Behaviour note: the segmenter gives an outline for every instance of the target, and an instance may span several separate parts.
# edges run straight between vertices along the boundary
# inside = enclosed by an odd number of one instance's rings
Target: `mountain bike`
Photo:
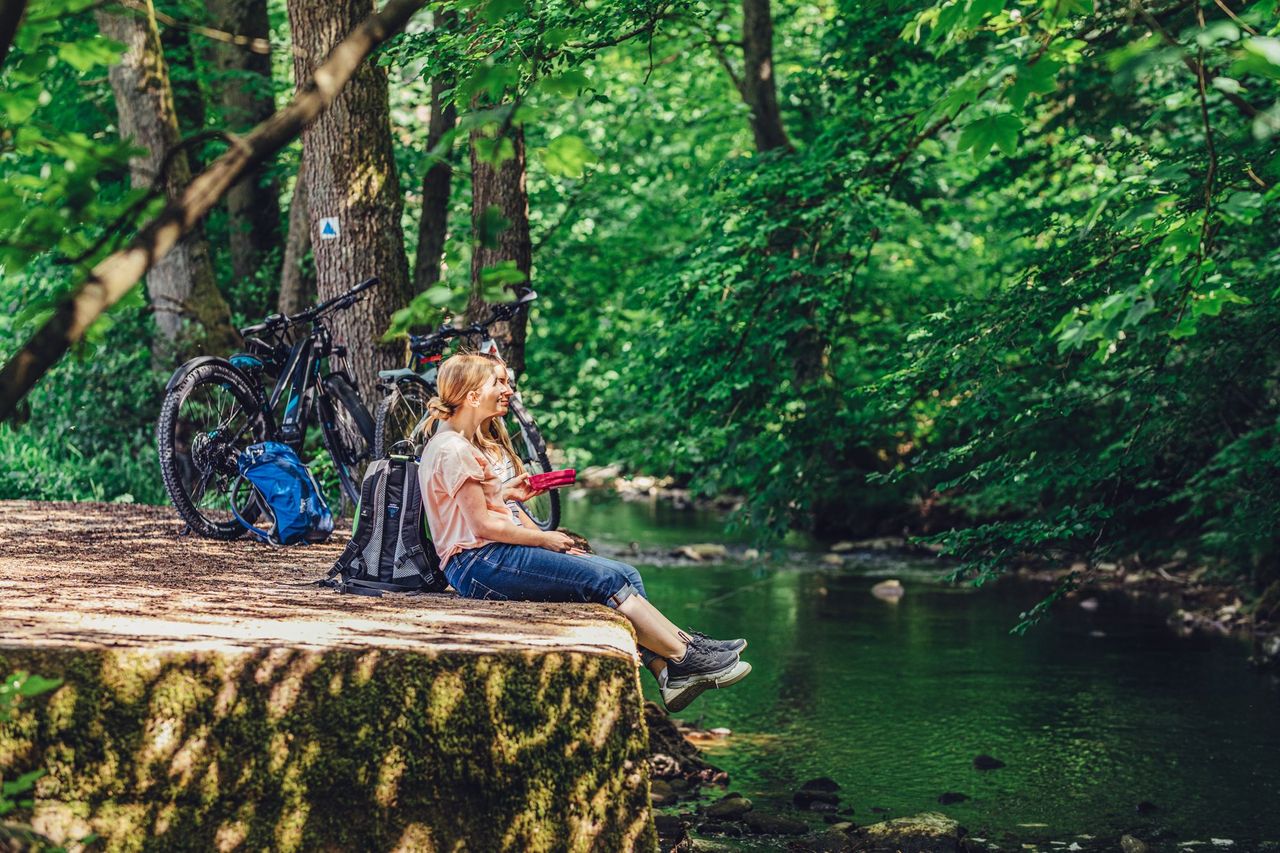
[[[375,415],[373,458],[383,458],[398,444],[412,446],[411,436],[415,428],[426,417],[428,401],[437,394],[436,380],[438,365],[451,341],[459,338],[478,342],[477,351],[501,357],[498,345],[488,331],[493,323],[511,320],[519,309],[537,298],[536,292],[529,290],[516,301],[494,306],[491,315],[483,321],[462,328],[444,324],[428,335],[409,335],[409,363],[405,368],[379,372],[379,379],[384,395]],[[517,390],[511,396],[506,426],[515,451],[528,473],[535,474],[551,470],[544,439]],[[554,530],[560,519],[560,497],[556,490],[550,490],[520,504],[528,516],[543,530]]]
[[[246,350],[229,357],[199,356],[180,366],[168,382],[156,430],[161,472],[167,493],[191,533],[213,539],[232,540],[247,532],[231,511],[233,506],[252,524],[261,511],[250,489],[236,490],[239,453],[251,444],[273,439],[290,446],[301,455],[313,417],[318,421],[320,438],[334,467],[342,494],[354,505],[358,500],[361,468],[369,461],[374,429],[373,419],[360,400],[350,376],[341,365],[347,348],[334,342],[326,318],[334,312],[349,308],[380,280],[372,277],[346,292],[293,316],[273,314],[260,323],[240,330]],[[264,378],[276,380],[269,396],[264,389]],[[285,401],[278,423],[275,412],[281,400]]]

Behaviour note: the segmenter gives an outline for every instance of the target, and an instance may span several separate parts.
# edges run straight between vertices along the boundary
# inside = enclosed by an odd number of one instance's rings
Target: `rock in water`
[[[743,819],[753,834],[762,835],[797,835],[806,833],[809,829],[806,823],[786,817],[769,815],[753,812],[748,812]]]
[[[812,791],[835,792],[841,790],[841,786],[834,780],[828,777],[818,777],[802,783],[801,790]]]
[[[740,837],[743,833],[742,829],[738,824],[716,821],[708,821],[697,828],[699,832],[710,835],[721,835],[731,837]]]
[[[793,804],[799,809],[807,809],[816,804],[826,804],[835,807],[839,802],[839,795],[833,792],[817,789],[807,789],[803,788],[793,794]]]
[[[748,799],[738,796],[723,799],[705,808],[705,816],[717,820],[738,820],[752,810],[752,802]]]
[[[728,556],[728,550],[724,545],[717,543],[697,543],[685,546],[687,550],[691,551],[697,555],[697,559],[702,560],[725,560]]]
[[[902,597],[905,591],[899,581],[895,579],[891,579],[877,583],[873,586],[871,591],[874,596],[882,600],[896,601]]]
[[[918,815],[884,821],[866,826],[856,830],[856,834],[872,849],[889,849],[905,853],[959,853],[964,849],[963,842],[965,832],[958,822],[938,813],[923,813]]]
[[[655,827],[658,833],[661,850],[670,850],[688,842],[688,836],[685,824],[679,817],[673,815],[655,814],[654,819]]]
[[[827,830],[804,842],[804,849],[813,853],[845,853],[854,849],[850,838],[843,832],[836,830]]]
[[[977,770],[984,771],[999,769],[1006,766],[1004,762],[989,755],[983,754],[979,754],[973,760],[973,765]]]
[[[958,792],[945,792],[937,798],[938,804],[947,805],[966,801],[970,798],[966,794]]]
[[[1122,835],[1120,841],[1120,847],[1124,853],[1149,853],[1150,848],[1145,842],[1130,835]]]

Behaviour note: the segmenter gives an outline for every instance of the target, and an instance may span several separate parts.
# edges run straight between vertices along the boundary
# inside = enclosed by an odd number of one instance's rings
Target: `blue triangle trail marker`
[[[320,220],[320,238],[326,240],[333,240],[338,238],[340,233],[339,223],[337,217],[325,217]]]

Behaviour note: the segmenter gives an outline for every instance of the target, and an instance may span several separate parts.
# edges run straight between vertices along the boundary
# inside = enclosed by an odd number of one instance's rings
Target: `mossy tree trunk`
[[[186,151],[182,150],[174,102],[152,3],[146,0],[135,9],[95,13],[103,35],[126,45],[121,61],[110,69],[109,76],[116,100],[121,138],[130,139],[146,152],[130,161],[134,188],[150,188],[154,184],[171,201],[179,198],[192,177]],[[145,280],[161,338],[159,350],[176,344],[179,350],[224,352],[238,343],[238,335],[231,325],[229,307],[217,287],[203,231],[196,229],[150,269]]]
[[[469,321],[486,318],[491,306],[484,299],[483,271],[503,262],[512,262],[525,277],[524,287],[530,283],[532,251],[529,229],[525,142],[522,128],[514,124],[504,132],[513,145],[514,155],[496,168],[477,156],[477,141],[483,149],[492,132],[482,129],[471,134],[473,252],[472,257],[472,286],[467,315]],[[524,373],[527,308],[521,310],[512,321],[495,324],[491,329],[494,338],[499,342],[504,358],[516,374]]]
[[[271,73],[270,32],[266,0],[208,0],[209,17],[213,27],[235,36],[233,41],[210,41],[209,58],[217,73],[217,95],[222,114],[222,126],[233,133],[243,133],[273,114],[275,110]],[[255,169],[227,193],[226,200],[232,268],[236,279],[241,282],[255,279],[276,282],[280,264],[281,218],[278,184],[269,165],[265,164]]]
[[[359,390],[367,405],[375,401],[377,371],[403,365],[403,347],[379,343],[394,311],[404,306],[412,296],[401,223],[403,204],[393,158],[386,71],[365,61],[330,108],[303,132],[303,170],[311,228],[318,298],[322,300],[344,292],[369,276],[379,276],[383,284],[365,293],[363,300],[350,309],[334,315],[335,336],[347,345],[351,368]],[[288,10],[293,37],[295,78],[306,81],[335,45],[375,8],[372,0],[288,0]],[[334,239],[326,239],[320,224],[327,219],[336,220]]]

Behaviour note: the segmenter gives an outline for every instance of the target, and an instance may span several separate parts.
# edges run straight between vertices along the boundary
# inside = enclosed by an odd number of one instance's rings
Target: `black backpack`
[[[351,540],[322,583],[344,592],[377,596],[384,592],[439,592],[446,589],[448,582],[439,567],[438,555],[426,529],[415,460],[406,456],[393,456],[372,462],[363,477],[356,521]]]

